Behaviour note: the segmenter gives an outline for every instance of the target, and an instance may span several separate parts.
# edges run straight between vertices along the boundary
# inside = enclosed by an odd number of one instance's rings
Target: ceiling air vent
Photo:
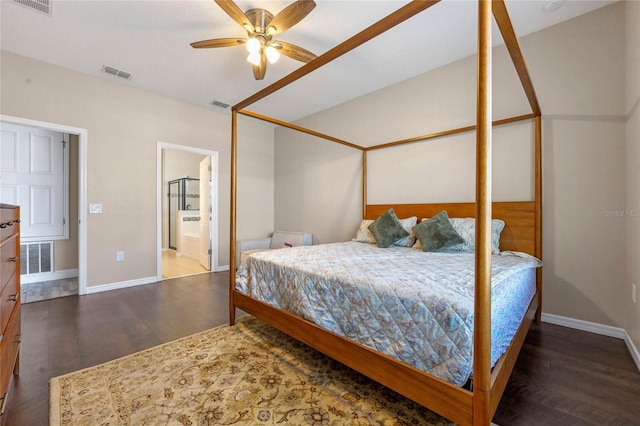
[[[47,15],[51,16],[51,5],[49,0],[13,0],[14,3],[17,3]]]
[[[104,65],[103,64],[102,71],[104,72],[124,79],[129,80],[133,77],[132,74],[118,69]]]
[[[230,107],[230,104],[217,100],[213,100],[210,104],[214,106],[226,109]]]

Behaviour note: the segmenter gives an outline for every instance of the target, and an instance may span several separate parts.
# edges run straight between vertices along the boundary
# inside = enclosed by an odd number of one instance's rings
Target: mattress
[[[371,243],[347,242],[269,250],[249,256],[237,270],[236,289],[246,295],[304,318],[326,329],[374,349],[459,386],[463,386],[471,376],[473,363],[474,253],[432,253],[406,247],[379,248]],[[499,359],[509,345],[522,320],[535,293],[535,268],[541,265],[540,260],[522,253],[505,252],[492,256],[492,366]]]

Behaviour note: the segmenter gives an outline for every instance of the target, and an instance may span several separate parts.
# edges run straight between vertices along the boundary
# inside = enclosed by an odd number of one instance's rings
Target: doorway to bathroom
[[[218,265],[217,258],[217,152],[195,148],[158,142],[158,280],[215,271]]]

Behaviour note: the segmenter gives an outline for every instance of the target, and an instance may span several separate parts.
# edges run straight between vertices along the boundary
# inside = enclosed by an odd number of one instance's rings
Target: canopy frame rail
[[[473,125],[427,134],[401,140],[384,143],[367,147],[362,146],[320,132],[287,122],[259,113],[244,109],[233,113],[244,115],[256,119],[274,124],[346,146],[362,151],[362,214],[364,218],[367,201],[367,152],[380,149],[393,147],[401,145],[417,143],[439,138],[451,135],[465,133],[476,130],[477,126]],[[511,117],[493,121],[492,127],[533,119],[535,120],[536,128],[536,155],[542,155],[538,152],[540,133],[538,129],[540,125],[539,117],[532,113],[528,114]],[[541,199],[541,188],[536,177],[536,184],[534,190],[536,194],[540,193],[537,199]],[[537,322],[540,322],[540,312],[537,313]],[[539,157],[536,157],[536,164],[540,163]],[[536,252],[536,256],[540,257],[541,252]],[[235,242],[233,245],[235,249]],[[536,172],[538,171],[537,165]]]
[[[511,21],[505,4],[503,0],[493,0],[492,5],[493,14],[515,68],[519,77],[533,113],[536,116],[541,116],[541,111],[530,75],[528,71],[524,57],[521,50]]]
[[[241,110],[298,80],[299,79],[343,55],[412,17],[438,3],[441,0],[413,0],[413,1],[395,11],[343,42],[274,83],[242,101],[232,107],[235,110]]]

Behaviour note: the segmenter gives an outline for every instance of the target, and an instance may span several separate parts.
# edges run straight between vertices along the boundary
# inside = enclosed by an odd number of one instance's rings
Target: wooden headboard
[[[535,202],[492,202],[492,217],[505,221],[505,227],[500,236],[500,250],[514,250],[536,255],[536,231]],[[398,218],[417,216],[418,220],[431,217],[443,210],[447,211],[449,217],[475,217],[475,203],[438,203],[434,204],[390,204],[366,205],[365,212],[365,219],[375,219],[392,207]]]

